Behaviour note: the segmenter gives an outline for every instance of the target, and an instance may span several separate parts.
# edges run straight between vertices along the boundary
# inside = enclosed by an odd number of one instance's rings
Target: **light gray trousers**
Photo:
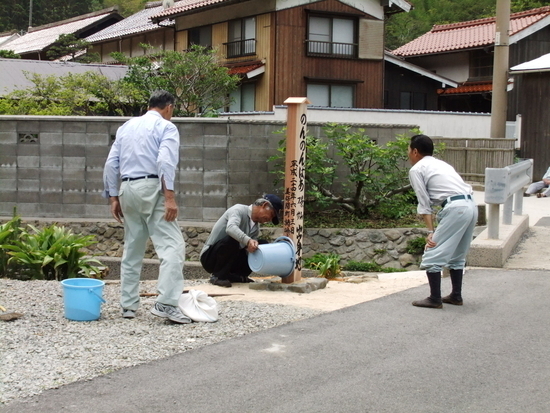
[[[536,182],[531,183],[528,188],[526,191],[527,194],[534,194],[546,188],[546,190],[542,193],[546,196],[550,196],[550,187],[546,185],[543,181],[540,181]]]
[[[124,248],[121,263],[121,306],[125,309],[136,310],[139,306],[139,284],[143,260],[147,241],[150,236],[160,262],[157,290],[159,294],[157,301],[167,305],[177,306],[184,287],[183,269],[185,258],[185,244],[181,230],[176,221],[168,222],[164,219],[165,210],[164,205],[164,196],[159,190],[159,178],[150,178],[133,181],[122,182],[119,198],[124,218]]]
[[[430,272],[440,272],[444,266],[450,269],[463,269],[465,265],[466,259],[472,239],[473,233],[478,217],[478,210],[473,200],[456,200],[448,203],[437,215],[438,224],[433,235],[433,240],[437,245],[433,248],[429,248],[424,252],[420,268]]]

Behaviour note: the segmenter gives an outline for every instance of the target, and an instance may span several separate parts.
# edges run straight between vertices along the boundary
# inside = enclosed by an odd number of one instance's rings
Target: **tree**
[[[55,43],[52,44],[46,53],[47,57],[51,60],[55,60],[69,55],[71,61],[83,63],[88,63],[100,61],[100,56],[96,53],[87,53],[87,49],[91,49],[90,43],[83,39],[79,39],[73,34],[61,34],[58,38]]]
[[[25,77],[34,84],[26,89],[13,91],[0,100],[0,114],[31,115],[61,115],[65,116],[74,115],[87,116],[110,115],[132,115],[139,114],[143,104],[141,93],[122,81],[113,81],[102,75],[92,71],[79,74],[70,74],[59,77],[53,75],[45,76],[34,73],[25,72]]]
[[[6,58],[19,59],[22,57],[18,54],[17,54],[11,50],[0,50],[0,58]]]
[[[358,217],[367,217],[374,214],[393,219],[405,217],[413,213],[415,208],[414,195],[408,182],[407,150],[410,140],[408,136],[402,135],[383,146],[379,145],[368,136],[363,129],[353,130],[350,125],[329,124],[323,127],[326,136],[323,140],[310,136],[306,136],[306,168],[305,172],[307,201],[310,207],[336,207]],[[284,161],[286,142],[281,140],[278,153],[268,160],[276,163],[277,182],[284,179]],[[338,181],[337,168],[344,166],[347,174],[342,181]],[[410,131],[416,134],[420,131]]]
[[[34,27],[63,20],[104,8],[102,0],[33,0],[31,24]],[[2,0],[0,3],[0,32],[16,29],[22,31],[27,31],[29,24],[29,16],[30,0]]]
[[[229,94],[238,87],[239,77],[228,73],[228,69],[220,65],[215,50],[211,50],[198,45],[193,45],[189,51],[182,52],[170,51],[163,51],[153,55],[147,55],[130,59],[119,53],[113,53],[112,56],[118,61],[129,66],[129,71],[123,81],[133,85],[135,89],[143,91],[144,103],[152,91],[158,89],[167,90],[175,96],[176,102],[175,116],[193,117],[198,116],[211,116],[231,103]],[[151,46],[142,45],[147,49]]]

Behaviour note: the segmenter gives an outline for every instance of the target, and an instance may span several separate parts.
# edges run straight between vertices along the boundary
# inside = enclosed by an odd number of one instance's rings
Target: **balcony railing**
[[[253,55],[256,53],[256,39],[245,39],[247,40],[229,42],[223,44],[226,49],[226,54],[225,52],[227,58],[232,58],[244,56]]]
[[[336,57],[355,58],[357,55],[357,50],[358,44],[354,43],[343,43],[329,42],[306,40],[307,50],[307,56],[332,57]]]

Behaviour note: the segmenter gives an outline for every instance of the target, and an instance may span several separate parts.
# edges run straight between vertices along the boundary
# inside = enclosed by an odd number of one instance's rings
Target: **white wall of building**
[[[309,107],[307,113],[309,122],[330,122],[350,124],[381,124],[417,126],[425,135],[451,138],[490,138],[490,114],[427,111],[395,110],[363,109],[345,109],[319,108]],[[224,113],[219,116],[223,118],[232,118],[236,119],[286,121],[286,106],[274,106],[274,112],[252,113]]]

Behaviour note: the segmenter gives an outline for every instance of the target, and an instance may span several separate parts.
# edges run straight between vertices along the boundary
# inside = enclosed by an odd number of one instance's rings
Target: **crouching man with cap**
[[[260,224],[271,222],[277,226],[279,222],[279,214],[283,206],[281,199],[274,194],[267,194],[257,200],[251,205],[236,204],[227,210],[215,224],[200,254],[200,260],[204,269],[212,275],[210,282],[215,285],[226,287],[231,287],[233,282],[253,282],[248,276],[252,271],[248,264],[248,254],[258,250],[258,245],[268,241],[258,240],[260,232]]]

